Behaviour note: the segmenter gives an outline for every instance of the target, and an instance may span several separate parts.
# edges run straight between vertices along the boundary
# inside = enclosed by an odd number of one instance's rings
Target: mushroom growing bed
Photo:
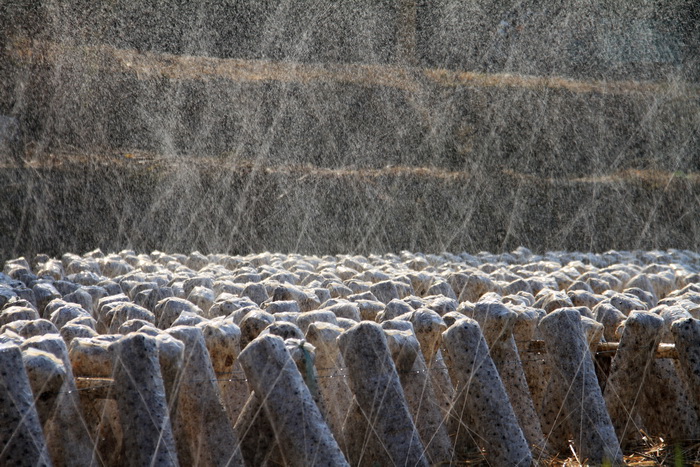
[[[45,255],[7,260],[0,276],[0,465],[427,465],[468,461],[500,465],[551,463],[569,457],[580,463],[621,463],[658,440],[677,447],[700,438],[700,255],[691,251],[610,251],[603,253],[550,252],[540,255],[521,247],[510,253],[341,255],[329,256],[265,253],[244,256],[137,252],[65,254],[59,259]]]

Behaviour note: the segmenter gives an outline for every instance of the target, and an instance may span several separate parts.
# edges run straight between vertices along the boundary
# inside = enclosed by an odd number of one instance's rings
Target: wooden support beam
[[[48,41],[13,37],[8,40],[6,49],[9,58],[19,64],[57,64],[68,67],[76,65],[87,71],[113,73],[133,73],[137,79],[163,78],[185,80],[227,79],[236,82],[267,82],[272,81],[305,84],[319,82],[349,83],[365,86],[384,86],[403,90],[410,93],[419,93],[428,85],[445,88],[456,87],[539,89],[562,90],[575,93],[613,95],[661,95],[683,100],[692,100],[700,97],[700,86],[693,83],[584,80],[578,80],[553,76],[533,76],[503,73],[484,73],[443,69],[409,68],[403,66],[359,64],[314,64],[284,61],[250,60],[166,54],[115,48],[107,45],[72,45]],[[406,39],[403,47],[409,54],[410,40]]]
[[[76,384],[79,391],[89,391],[90,396],[99,399],[115,399],[112,390],[113,381],[111,378],[93,377],[76,377]],[[655,358],[667,358],[678,359],[678,353],[674,344],[660,343],[656,351]],[[620,343],[616,342],[605,342],[599,344],[596,353],[598,355],[605,355],[614,356]],[[542,354],[547,354],[544,341],[540,340],[534,340],[529,342],[527,352],[531,353]]]
[[[114,395],[112,389],[114,381],[110,378],[94,377],[76,377],[76,384],[78,391],[89,394],[90,397],[97,399],[114,399]]]
[[[678,359],[678,354],[674,344],[661,343],[657,348],[655,358],[671,358]],[[607,355],[614,356],[620,343],[616,342],[605,342],[598,345],[596,353],[598,355]],[[528,346],[528,352],[537,353],[546,353],[544,341],[535,340],[530,342]]]

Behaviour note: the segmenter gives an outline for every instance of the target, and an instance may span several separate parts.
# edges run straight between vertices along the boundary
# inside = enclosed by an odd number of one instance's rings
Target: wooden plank
[[[678,354],[674,344],[660,343],[656,350],[655,358],[669,358],[678,359]],[[608,343],[603,343],[599,344],[597,351],[600,355],[601,354],[612,352],[612,353],[616,352],[619,343],[613,342]]]
[[[88,396],[99,399],[113,399],[114,397],[112,390],[113,384],[113,379],[109,378],[87,377],[75,377],[76,385],[79,392],[83,393],[87,393]]]
[[[7,48],[10,59],[20,63],[39,63],[69,66],[74,62],[89,71],[113,73],[134,73],[139,80],[157,77],[184,80],[194,80],[220,78],[238,82],[261,82],[272,81],[304,84],[322,82],[348,83],[366,86],[384,86],[400,89],[410,93],[422,92],[427,84],[443,88],[456,87],[543,89],[563,90],[575,93],[589,93],[619,95],[657,95],[675,99],[690,100],[700,97],[700,86],[692,83],[585,80],[578,80],[553,76],[532,76],[503,73],[485,73],[439,69],[415,68],[377,64],[314,64],[285,61],[226,59],[211,57],[178,55],[121,49],[105,45],[75,45],[13,37],[8,42]]]
[[[678,354],[674,344],[661,343],[657,348],[655,358],[671,358],[676,359],[678,358]],[[614,356],[620,343],[616,342],[605,342],[598,345],[596,354],[601,355],[607,355]],[[534,340],[529,343],[528,348],[528,352],[545,354],[546,352],[544,341]]]

